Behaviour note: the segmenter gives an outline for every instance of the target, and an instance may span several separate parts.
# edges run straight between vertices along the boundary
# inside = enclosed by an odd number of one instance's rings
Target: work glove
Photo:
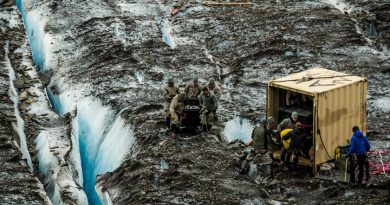
[[[172,121],[176,121],[176,116],[175,115],[171,115],[171,119]]]

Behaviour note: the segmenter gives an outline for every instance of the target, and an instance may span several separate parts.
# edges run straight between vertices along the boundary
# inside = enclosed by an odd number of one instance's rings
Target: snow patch
[[[156,21],[160,28],[162,34],[163,40],[171,49],[177,48],[176,47],[175,37],[174,37],[172,28],[168,20],[169,19],[164,19],[160,17],[156,17]]]
[[[0,19],[4,22],[8,22],[8,26],[11,28],[16,28],[20,26],[20,21],[19,16],[15,13],[17,12],[13,10],[13,11],[10,12],[12,13],[6,13],[1,12],[0,15]],[[3,29],[3,26],[5,25],[2,25],[1,29]],[[5,20],[7,21],[3,21]]]
[[[247,143],[251,141],[251,134],[254,127],[254,125],[252,125],[248,119],[246,119],[239,117],[234,117],[234,118],[226,123],[223,132],[224,135],[229,142],[238,139],[243,141]]]
[[[123,13],[131,13],[131,16],[144,16],[157,15],[158,8],[157,6],[153,4],[141,3],[119,3],[118,5]]]
[[[44,179],[46,192],[47,192],[50,199],[53,204],[62,204],[63,202],[61,196],[59,192],[59,187],[56,181],[56,177],[59,171],[59,163],[57,158],[51,153],[47,136],[43,131],[37,137],[34,142],[36,143],[37,156],[39,163],[39,170],[45,175],[45,179]],[[46,187],[51,186],[49,191]]]
[[[354,7],[341,0],[324,0],[324,2],[332,5],[343,13],[347,12],[349,15],[354,9]]]
[[[117,18],[115,20],[117,23],[114,24],[114,37],[123,44],[124,48],[125,52],[126,51],[128,46],[129,46],[129,38],[127,34],[125,29],[125,25],[122,21]]]
[[[380,98],[375,100],[373,103],[373,105],[384,112],[388,112],[389,114],[390,110],[390,97],[383,97],[385,98]]]

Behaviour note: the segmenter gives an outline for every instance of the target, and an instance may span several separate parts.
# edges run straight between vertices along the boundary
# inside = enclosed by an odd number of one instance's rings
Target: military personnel
[[[214,94],[217,98],[218,100],[221,97],[222,93],[222,88],[221,90],[220,86],[216,85],[215,81],[214,79],[210,79],[208,83],[207,82],[206,86],[209,90],[210,91],[214,93]]]
[[[178,134],[180,130],[181,120],[183,116],[183,109],[184,107],[183,102],[185,98],[185,94],[183,93],[179,93],[181,94],[177,94],[172,100],[169,111],[170,111],[171,121],[171,129],[173,132],[173,136],[177,136],[175,135]]]
[[[221,90],[220,86],[216,85],[215,81],[214,79],[210,79],[208,83],[205,85],[209,90],[210,91],[216,96],[217,100],[219,100],[222,94],[222,88]],[[213,113],[214,117],[214,120],[217,121],[218,121],[218,117],[216,113],[216,112]]]
[[[193,78],[192,82],[188,83],[184,90],[185,93],[187,98],[198,98],[198,97],[201,92],[201,88],[199,84],[198,83],[198,78],[194,77],[196,78]]]
[[[168,79],[167,83],[162,89],[163,94],[165,101],[164,110],[166,113],[166,125],[168,129],[170,126],[170,115],[169,108],[172,100],[176,95],[180,93],[179,88],[173,84],[175,83],[171,77],[170,79]]]
[[[199,102],[201,106],[200,115],[200,119],[202,126],[203,131],[209,131],[211,128],[211,122],[214,121],[213,113],[215,113],[218,105],[217,100],[215,96],[211,91],[210,93],[208,89],[209,88],[205,87],[202,89],[202,93],[199,97]]]
[[[266,166],[268,177],[273,177],[273,171],[271,165],[273,161],[273,147],[274,147],[272,139],[274,125],[275,121],[273,117],[269,117],[268,119],[262,119],[260,122],[260,126],[256,126],[253,130],[251,135],[252,141],[245,146],[252,146],[253,149],[248,154],[245,159],[241,165],[240,173],[244,174],[248,170],[249,162],[253,160],[256,155],[262,155],[258,158],[262,160],[261,164]]]

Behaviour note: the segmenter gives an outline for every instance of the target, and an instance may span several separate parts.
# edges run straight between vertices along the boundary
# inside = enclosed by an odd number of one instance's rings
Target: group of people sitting
[[[202,87],[198,83],[198,78],[193,78],[191,82],[187,84],[182,93],[179,88],[179,87],[175,85],[173,79],[168,79],[167,83],[164,86],[162,91],[166,102],[165,103],[164,109],[166,113],[166,122],[167,130],[172,137],[176,137],[180,130],[181,123],[182,119],[186,117],[183,111],[184,107],[183,103],[185,99],[198,99],[201,107],[199,115],[200,115],[200,122],[202,126],[202,131],[209,131],[213,125],[211,123],[217,120],[217,116],[216,111],[218,107],[218,100],[222,93],[220,87],[215,83],[214,79],[210,79],[208,83]]]
[[[271,159],[267,168],[269,176],[273,177],[272,164],[281,164],[285,167],[283,169],[287,171],[296,171],[298,168],[298,161],[300,156],[306,156],[309,154],[303,150],[308,150],[311,146],[310,141],[311,141],[305,129],[311,127],[310,125],[304,125],[297,120],[299,116],[297,112],[293,112],[290,117],[282,120],[276,128],[276,123],[274,117],[269,117],[260,121],[260,126],[256,126],[253,130],[251,135],[252,141],[245,146],[252,146],[251,150],[240,157],[242,162],[240,172],[244,174],[248,169],[249,162],[257,155],[265,155]],[[278,161],[274,158],[273,154],[275,150],[280,149],[281,146],[281,162],[277,163]],[[291,166],[290,159],[293,156],[293,163]]]

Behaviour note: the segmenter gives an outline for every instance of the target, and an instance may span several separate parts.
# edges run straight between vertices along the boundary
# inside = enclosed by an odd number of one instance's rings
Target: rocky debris
[[[55,37],[53,43],[58,64],[52,67],[51,83],[55,88],[54,95],[63,93],[58,82],[66,82],[66,89],[79,90],[83,84],[82,96],[97,97],[105,105],[114,109],[134,127],[137,149],[118,169],[99,178],[99,186],[110,195],[113,203],[219,203],[264,202],[260,196],[268,196],[261,188],[268,192],[272,199],[293,203],[325,203],[323,189],[334,185],[313,179],[309,171],[294,177],[279,170],[280,175],[268,185],[260,185],[245,176],[234,176],[235,164],[228,161],[233,158],[232,151],[213,138],[219,136],[225,122],[237,115],[249,117],[264,116],[266,90],[264,85],[268,80],[320,65],[330,69],[366,76],[369,82],[368,114],[369,130],[376,133],[371,139],[384,140],[389,132],[390,122],[381,109],[375,105],[375,101],[389,95],[389,74],[380,72],[388,69],[388,51],[381,44],[386,45],[388,22],[385,17],[388,12],[386,1],[345,1],[357,8],[350,13],[341,11],[330,1],[255,1],[251,7],[203,7],[198,0],[189,8],[173,17],[169,16],[172,2],[168,0],[156,1],[148,0],[125,2],[96,0],[71,3],[64,1],[53,4],[42,2],[30,8],[36,10],[49,10],[41,15],[47,18],[46,31]],[[167,78],[172,77],[182,89],[194,76],[198,76],[202,85],[212,76],[222,85],[224,93],[219,107],[220,121],[215,128],[217,135],[194,136],[176,141],[171,139],[151,140],[164,124],[162,107],[152,106],[162,102],[161,87]],[[332,199],[348,203],[362,202],[362,198],[356,198],[337,193],[331,193]],[[373,202],[387,202],[385,192],[379,191],[381,197],[366,196],[362,188],[355,191]],[[366,35],[366,23],[375,21],[370,33],[376,35]],[[168,165],[167,169],[160,167],[163,159]],[[359,13],[362,8],[368,11]],[[91,10],[100,11],[91,14]],[[144,107],[138,107],[141,101]],[[173,49],[172,42],[176,45]]]
[[[80,165],[73,158],[70,153],[73,149],[70,131],[70,126],[69,119],[62,118],[56,114],[50,107],[43,87],[37,77],[37,73],[33,69],[31,51],[26,42],[27,40],[17,8],[14,5],[6,10],[0,9],[0,23],[3,17],[6,17],[20,23],[15,27],[4,26],[5,30],[0,30],[0,44],[1,42],[0,56],[10,60],[11,67],[6,67],[0,66],[0,83],[2,92],[0,98],[5,100],[0,101],[0,114],[1,122],[0,133],[5,136],[0,138],[0,149],[2,150],[0,176],[0,180],[6,184],[0,192],[0,204],[51,204],[48,198],[59,200],[64,203],[69,204],[84,204],[86,198],[81,186],[77,181],[79,178],[77,169]],[[13,126],[17,128],[12,102],[7,94],[9,87],[9,82],[8,69],[13,69],[15,73],[16,78],[13,82],[19,94],[18,98],[20,115],[24,122],[24,131],[26,135],[28,150],[31,156],[33,164],[33,170],[30,170],[22,156],[15,142],[19,143],[19,137],[11,130]],[[52,146],[50,151],[43,150],[43,154],[52,156],[39,156],[59,163],[55,165],[52,161],[45,162],[39,162],[38,155],[41,154],[39,149],[45,149],[45,140]],[[37,139],[39,135],[46,135],[46,139],[40,140],[39,148],[37,144]],[[9,50],[8,56],[4,54],[7,42]],[[36,172],[36,176],[32,174]]]
[[[45,192],[42,184],[37,177],[28,166],[26,160],[22,158],[22,154],[17,144],[19,137],[13,129],[13,125],[16,122],[13,104],[8,93],[9,87],[9,67],[6,66],[6,58],[10,59],[11,63],[18,64],[17,59],[20,59],[19,54],[13,53],[10,49],[10,53],[6,54],[7,44],[9,42],[9,48],[12,48],[11,44],[16,44],[14,40],[25,39],[24,32],[22,27],[14,27],[9,24],[2,24],[0,31],[0,118],[0,179],[1,183],[0,190],[0,204],[34,204],[38,205],[45,204],[51,204]],[[0,22],[7,20],[18,19],[18,13],[15,5],[13,5],[14,1],[1,1],[0,12]]]
[[[211,133],[192,136],[183,136],[176,140],[169,137],[165,137],[159,140],[153,139],[148,141],[146,147],[139,152],[136,159],[130,159],[124,162],[125,169],[118,169],[98,179],[98,186],[102,187],[102,190],[107,190],[112,199],[114,204],[162,203],[196,203],[237,204],[246,199],[254,199],[264,194],[265,190],[262,190],[260,186],[252,182],[248,181],[245,177],[238,174],[238,168],[234,161],[234,152],[224,148],[224,144],[216,140]],[[123,187],[119,193],[110,192],[115,184]]]

